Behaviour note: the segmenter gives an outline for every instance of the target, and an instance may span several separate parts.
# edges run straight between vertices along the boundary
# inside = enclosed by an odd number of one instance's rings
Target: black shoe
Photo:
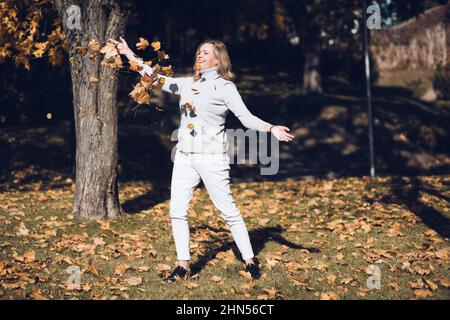
[[[181,266],[177,266],[168,277],[164,278],[163,281],[168,283],[178,281],[176,280],[183,279],[189,279],[190,274],[185,268]]]
[[[253,280],[254,279],[259,279],[261,275],[260,272],[260,270],[258,264],[252,263],[248,263],[250,264],[246,264],[246,271],[249,272]]]

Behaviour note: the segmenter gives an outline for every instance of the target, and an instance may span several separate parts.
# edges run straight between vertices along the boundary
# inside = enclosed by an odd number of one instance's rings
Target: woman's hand
[[[124,55],[128,57],[131,56],[133,56],[133,52],[132,51],[129,47],[127,43],[124,38],[120,37],[119,38],[120,41],[115,40],[110,38],[108,41],[110,43],[116,46],[118,53]]]
[[[294,137],[293,135],[288,133],[290,130],[288,127],[275,125],[270,127],[269,132],[271,132],[278,140],[288,142],[292,141]]]

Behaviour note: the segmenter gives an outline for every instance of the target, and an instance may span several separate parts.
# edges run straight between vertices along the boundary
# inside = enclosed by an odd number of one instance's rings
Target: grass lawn
[[[190,212],[192,264],[198,274],[195,279],[165,285],[160,278],[175,265],[175,253],[170,224],[167,199],[116,221],[77,221],[71,217],[72,181],[61,181],[62,187],[44,190],[36,183],[29,185],[30,189],[6,191],[0,194],[0,299],[373,299],[450,299],[450,243],[448,237],[450,231],[449,176],[431,176],[414,178],[399,177],[369,178],[346,178],[331,180],[305,179],[279,182],[241,183],[231,186],[234,196],[248,226],[255,252],[261,263],[263,278],[257,281],[250,280],[243,271],[243,265],[235,255],[236,250],[228,228],[203,188],[196,189]],[[131,182],[120,185],[121,203],[145,196],[165,198],[158,186],[142,182]],[[368,289],[367,281],[377,267],[380,272],[380,289]],[[82,272],[80,288],[67,280],[77,267]]]
[[[127,214],[121,220],[93,222],[74,220],[71,215],[74,187],[70,156],[70,126],[56,121],[34,127],[4,127],[0,134],[0,299],[368,299],[450,299],[450,168],[449,131],[450,109],[448,104],[426,103],[417,99],[412,91],[403,87],[374,86],[373,94],[377,179],[367,179],[368,164],[367,111],[363,89],[336,78],[325,86],[325,94],[306,96],[288,84],[291,80],[287,74],[243,69],[238,86],[250,110],[256,115],[273,123],[289,126],[296,137],[292,143],[280,145],[280,172],[275,176],[261,176],[256,166],[232,166],[232,191],[249,229],[254,250],[261,263],[263,278],[255,282],[247,278],[227,226],[203,189],[196,189],[190,212],[192,266],[198,275],[193,280],[165,285],[160,278],[175,266],[175,252],[169,216],[169,188],[171,172],[170,151],[174,144],[169,136],[178,125],[177,98],[160,95],[154,103],[166,111],[161,112],[152,107],[140,108],[132,112],[121,112],[119,127],[119,186],[121,203]],[[78,269],[81,275],[80,288],[71,282]],[[227,122],[227,128],[241,126],[232,115]]]

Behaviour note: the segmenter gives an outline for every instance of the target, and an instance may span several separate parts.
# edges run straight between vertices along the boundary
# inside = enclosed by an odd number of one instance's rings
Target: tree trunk
[[[302,49],[304,61],[303,70],[303,88],[306,93],[322,93],[322,79],[320,69],[320,58],[321,54],[320,41],[320,27],[313,19],[314,13],[308,10],[308,1],[292,0],[284,0],[282,1],[289,13],[295,26],[296,30],[300,37],[300,44]]]
[[[320,68],[320,58],[321,52],[319,43],[315,41],[303,44],[304,56],[303,84],[303,88],[306,93],[322,93],[322,82]]]
[[[73,207],[73,213],[75,217],[89,219],[116,218],[122,215],[122,211],[118,198],[117,170],[118,154],[117,94],[118,83],[117,72],[107,67],[100,65],[100,59],[93,60],[89,58],[89,53],[82,55],[77,48],[86,47],[91,39],[97,40],[100,44],[104,44],[108,38],[117,38],[123,31],[125,23],[117,0],[92,0],[88,1],[78,0],[56,0],[55,4],[62,20],[63,26],[68,37],[73,97],[76,140],[76,189]],[[81,10],[80,29],[71,29],[68,20],[67,8],[73,4],[78,5]],[[98,78],[98,82],[92,84],[90,77]]]

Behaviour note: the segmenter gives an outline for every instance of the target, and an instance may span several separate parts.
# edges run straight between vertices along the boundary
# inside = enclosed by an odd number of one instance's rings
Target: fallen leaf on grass
[[[414,290],[414,296],[417,298],[426,298],[432,296],[432,292],[430,290],[422,289],[417,289],[419,290]]]
[[[320,294],[320,300],[338,300],[340,299],[339,295],[334,292],[325,292]]]
[[[40,290],[33,290],[31,294],[31,298],[35,300],[48,300],[48,298],[44,296]]]
[[[135,277],[130,277],[126,279],[125,280],[126,283],[131,286],[136,286],[142,284],[142,277],[141,277],[133,276]]]
[[[332,274],[329,274],[327,277],[327,282],[330,284],[334,284],[336,280],[336,276]]]
[[[86,265],[86,271],[90,272],[92,274],[97,277],[99,277],[99,274],[97,270],[94,265],[93,266],[92,260],[89,260],[87,264]]]
[[[14,258],[18,261],[26,263],[30,263],[35,261],[36,255],[35,251],[33,250],[29,250],[31,251],[27,251],[22,255],[24,256],[17,256]]]
[[[212,276],[211,279],[215,282],[219,282],[223,280],[223,278],[219,276]]]
[[[16,233],[17,236],[25,236],[29,235],[29,230],[28,230],[23,222],[21,222],[19,227]]]
[[[200,286],[198,283],[192,282],[188,282],[185,286],[189,289],[191,290]]]
[[[433,282],[429,280],[425,279],[424,280],[424,281],[428,288],[432,290],[430,291],[434,291],[437,290],[438,286]]]
[[[105,230],[110,230],[110,223],[109,221],[99,220],[96,222],[100,225],[100,229],[104,230],[107,231]]]
[[[172,269],[170,265],[164,264],[158,264],[155,268],[156,271],[170,271]]]
[[[151,268],[147,266],[140,266],[137,270],[140,272],[145,272],[149,270]]]
[[[142,36],[141,38],[140,36],[138,44],[137,42],[136,45],[137,50],[143,50],[149,46],[149,42],[145,39]]]
[[[93,239],[93,243],[98,246],[104,245],[105,243],[103,239],[104,238],[98,237],[94,237]]]
[[[244,278],[248,280],[252,280],[252,278],[250,274],[247,272],[242,270],[238,272],[244,277]]]
[[[117,265],[114,271],[115,276],[116,275],[120,275],[119,276],[123,274],[126,270],[130,269],[130,266],[127,264],[121,264]]]
[[[440,285],[446,288],[450,288],[450,281],[446,279],[440,279],[438,280],[439,284]]]

